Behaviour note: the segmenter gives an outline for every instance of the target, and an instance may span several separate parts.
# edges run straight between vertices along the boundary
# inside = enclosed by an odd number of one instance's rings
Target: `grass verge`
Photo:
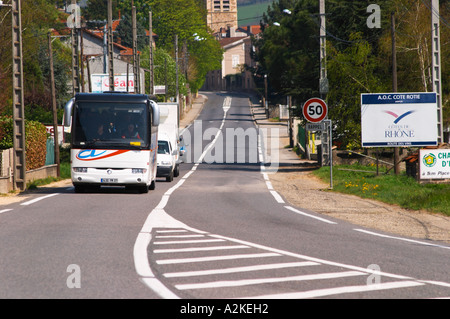
[[[377,176],[375,167],[371,166],[351,165],[333,166],[333,191],[355,195],[360,197],[378,200],[386,203],[398,205],[403,208],[415,210],[426,210],[431,212],[440,213],[450,216],[450,184],[419,184],[415,179],[404,174],[399,175],[385,174],[382,172]],[[329,167],[322,167],[313,173],[325,182],[330,183],[330,172]]]
[[[35,189],[39,186],[47,185],[48,184],[69,178],[70,178],[70,163],[61,163],[60,166],[60,177],[46,177],[48,178],[34,180],[28,183],[27,184],[27,189],[30,190]]]

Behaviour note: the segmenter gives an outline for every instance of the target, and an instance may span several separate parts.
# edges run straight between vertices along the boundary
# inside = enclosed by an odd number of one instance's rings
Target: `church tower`
[[[211,28],[215,32],[219,31],[222,28],[228,29],[231,28],[238,28],[237,11],[237,0],[206,0],[207,19],[207,26]]]

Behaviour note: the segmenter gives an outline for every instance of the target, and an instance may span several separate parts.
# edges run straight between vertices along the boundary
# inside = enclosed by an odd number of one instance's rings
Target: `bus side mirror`
[[[150,99],[150,103],[152,110],[152,121],[153,121],[152,125],[155,126],[159,126],[160,122],[160,111],[159,107],[157,103],[151,100]]]
[[[65,128],[69,128],[71,127],[72,113],[73,107],[75,100],[75,98],[71,98],[66,104],[64,108],[64,113],[63,124]]]

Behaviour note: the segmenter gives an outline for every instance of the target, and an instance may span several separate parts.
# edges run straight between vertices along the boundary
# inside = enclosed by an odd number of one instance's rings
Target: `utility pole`
[[[319,92],[322,100],[326,100],[326,96],[328,92],[328,81],[327,77],[326,56],[326,21],[325,4],[325,0],[320,0],[319,3],[320,27],[320,67],[319,88]],[[332,165],[331,161],[332,141],[330,132],[332,128],[331,126],[328,130],[327,126],[321,133],[322,150],[321,159],[322,166],[330,165],[330,168]],[[331,125],[331,121],[324,121],[325,125]]]
[[[71,30],[72,50],[72,79],[73,91],[73,95],[80,92],[80,81],[79,58],[79,35],[77,27],[78,25],[78,11],[74,9],[75,17],[75,22]],[[72,0],[71,3],[73,7],[77,5],[76,0]]]
[[[13,133],[14,138],[13,142],[14,158],[14,168],[13,177],[14,183],[13,187],[16,189],[25,190],[26,186],[26,158],[25,121],[24,103],[23,80],[23,66],[22,43],[21,3],[21,0],[12,0],[12,60],[13,68],[12,72],[13,80]]]
[[[113,34],[112,25],[112,0],[108,0],[108,50],[109,64],[108,62],[109,68],[109,86],[111,91],[114,91],[114,67],[113,63],[114,55]]]
[[[392,88],[394,93],[397,92],[397,71],[396,50],[396,46],[395,25],[395,17],[394,13],[391,13],[391,25],[392,47]],[[394,147],[394,172],[397,176],[400,172],[399,161],[399,149],[398,147]]]
[[[152,13],[150,10],[149,15],[149,59],[150,79],[150,92],[149,90],[150,95],[154,95],[154,67],[153,48],[153,38],[152,33],[153,35],[152,26]]]
[[[105,25],[103,29],[103,72],[104,74],[108,73],[107,63],[108,55],[108,51],[107,32],[107,25]]]
[[[81,92],[85,92],[84,65],[84,53],[83,34],[83,30],[84,29],[80,28],[80,82]]]
[[[320,0],[319,6],[320,16],[320,72],[319,89],[322,99],[324,99],[324,95],[328,94],[328,81],[327,77],[326,58],[326,27],[325,4],[325,0]]]
[[[438,143],[444,143],[443,126],[442,93],[441,74],[441,66],[440,43],[440,32],[439,9],[439,0],[431,0],[431,18],[432,24],[431,28],[432,34],[432,80],[433,92],[435,92],[437,96],[437,100],[438,112],[437,116],[438,130]]]
[[[291,112],[292,106],[292,96],[289,95],[287,98],[288,116],[289,122],[288,120],[289,126],[289,144],[292,149],[294,147],[293,132],[293,121]]]
[[[51,34],[49,31],[48,36],[48,46],[49,54],[50,76],[50,84],[52,100],[53,121],[54,137],[54,147],[55,163],[57,166],[57,176],[60,177],[60,165],[59,142],[58,132],[57,111],[56,99],[55,86],[54,71],[53,62],[53,58],[52,45]]]
[[[133,67],[134,77],[135,87],[135,91],[136,95],[141,93],[140,87],[139,76],[140,69],[138,63],[137,41],[137,36],[136,15],[136,8],[134,5],[132,8],[132,30],[133,60]]]
[[[167,57],[165,57],[164,62],[164,68],[165,80],[164,84],[165,82],[165,93],[164,102],[167,102],[168,98],[168,87],[167,70]]]
[[[176,101],[179,105],[179,69],[178,50],[178,36],[176,33],[175,38],[175,53],[176,71]],[[180,111],[179,114],[181,114]]]

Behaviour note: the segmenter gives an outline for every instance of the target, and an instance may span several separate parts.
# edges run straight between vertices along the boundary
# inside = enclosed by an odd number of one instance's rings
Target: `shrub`
[[[46,146],[48,133],[47,135],[46,127],[42,123],[35,121],[25,121],[26,141],[26,164],[27,170],[29,170],[41,167],[45,165],[46,155],[47,150]]]
[[[45,166],[47,133],[45,127],[42,123],[35,121],[25,121],[26,145],[26,164],[27,170],[29,170]],[[0,117],[0,149],[7,149],[13,147],[13,121],[12,117]]]

